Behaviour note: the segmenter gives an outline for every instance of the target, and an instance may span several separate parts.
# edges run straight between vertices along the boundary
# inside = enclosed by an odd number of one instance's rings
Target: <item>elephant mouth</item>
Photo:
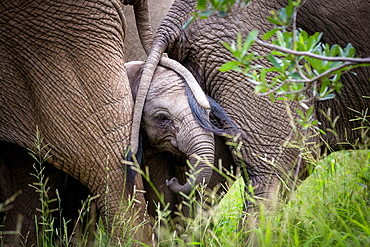
[[[159,142],[151,143],[152,147],[156,147],[158,150],[158,152],[165,152],[174,156],[178,158],[179,159],[185,159],[186,161],[186,156],[178,147],[174,147],[171,143],[170,141],[163,141]],[[186,162],[185,163],[186,165]]]
[[[186,167],[187,165],[187,161],[186,163],[187,158],[185,154],[184,154],[179,150],[176,151],[178,152],[174,152],[173,150],[169,151],[165,151],[166,155],[167,155],[174,161],[174,165],[176,165],[178,167]]]

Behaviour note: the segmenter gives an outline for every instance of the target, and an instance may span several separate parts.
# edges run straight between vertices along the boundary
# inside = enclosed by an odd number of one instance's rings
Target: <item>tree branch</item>
[[[283,95],[300,93],[308,89],[314,82],[319,80],[324,77],[336,71],[348,66],[356,64],[357,63],[350,62],[346,62],[336,67],[326,71],[323,73],[313,78],[305,80],[291,80],[285,81],[274,88],[267,92],[258,94],[258,95],[263,96],[270,95],[268,94],[274,93],[280,88],[284,85],[291,82],[298,83],[303,83],[307,84],[302,89],[295,91],[291,91],[287,92],[277,93],[279,95]]]
[[[265,42],[259,39],[254,40],[257,44],[270,49],[279,51],[285,53],[294,55],[299,56],[306,56],[326,61],[334,61],[349,62],[353,63],[351,65],[355,64],[364,63],[370,63],[370,57],[364,58],[358,58],[338,57],[329,57],[316,54],[309,52],[305,52],[297,51],[282,47],[272,44]]]

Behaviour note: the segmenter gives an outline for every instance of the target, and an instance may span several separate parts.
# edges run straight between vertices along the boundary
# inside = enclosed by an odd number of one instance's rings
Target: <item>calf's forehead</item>
[[[175,72],[169,69],[161,67],[158,67],[156,70],[148,92],[147,101],[153,100],[157,97],[181,97],[185,96],[185,87],[183,79]]]

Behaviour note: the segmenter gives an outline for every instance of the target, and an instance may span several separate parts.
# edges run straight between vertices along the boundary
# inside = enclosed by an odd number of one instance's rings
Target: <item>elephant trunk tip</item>
[[[192,187],[190,183],[189,182],[185,183],[187,184],[181,185],[176,177],[171,178],[173,179],[167,180],[166,179],[166,184],[172,192],[179,194],[181,192],[187,195],[188,195],[191,193],[192,189]]]

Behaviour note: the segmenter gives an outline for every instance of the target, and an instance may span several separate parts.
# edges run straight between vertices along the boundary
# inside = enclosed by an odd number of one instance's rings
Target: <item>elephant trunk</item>
[[[153,34],[152,30],[150,17],[148,4],[148,0],[142,0],[144,1],[139,1],[135,4],[133,5],[137,28],[140,39],[141,42],[146,54],[148,55],[153,42]]]
[[[190,133],[185,130],[180,130],[178,137],[178,147],[188,158],[190,162],[190,169],[189,176],[185,184],[181,185],[176,177],[168,181],[167,179],[166,183],[170,190],[175,193],[179,193],[190,194],[194,187],[199,184],[203,183],[207,184],[210,180],[213,170],[212,166],[214,162],[214,137],[212,133],[205,130],[194,122],[194,126],[189,126],[192,130]]]

